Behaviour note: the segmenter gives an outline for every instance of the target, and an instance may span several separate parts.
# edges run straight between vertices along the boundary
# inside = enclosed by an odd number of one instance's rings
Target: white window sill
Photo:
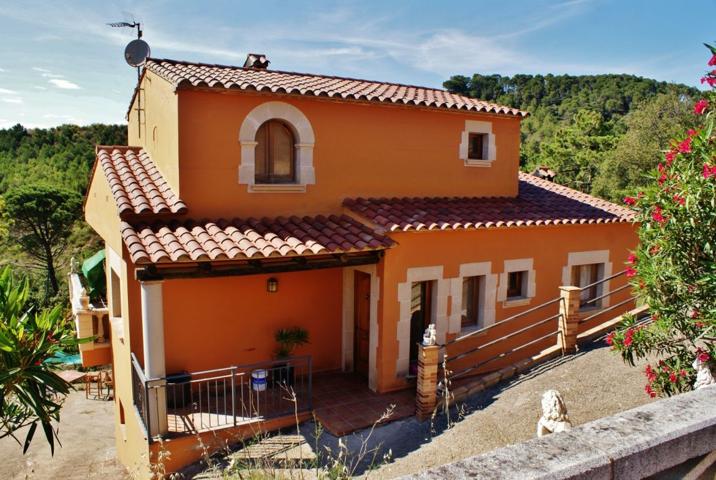
[[[306,193],[306,184],[250,184],[248,187],[248,192],[253,193]]]
[[[529,305],[532,299],[528,297],[514,297],[516,298],[506,299],[503,303],[503,308],[507,308],[518,307],[522,306]]]
[[[494,161],[494,160],[471,159],[464,159],[464,163],[466,167],[491,167]]]
[[[485,327],[484,326],[477,324],[479,325],[475,325],[464,327],[462,327],[458,336],[462,336],[468,334],[481,330]]]

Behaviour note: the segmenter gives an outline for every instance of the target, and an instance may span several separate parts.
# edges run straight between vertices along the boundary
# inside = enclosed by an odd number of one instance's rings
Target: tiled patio
[[[411,416],[415,414],[415,394],[414,389],[410,389],[386,394],[378,394],[373,392],[368,388],[367,379],[353,374],[337,373],[315,374],[313,381],[313,404],[315,415],[325,429],[334,435],[341,436],[373,425],[386,411],[391,405],[395,405],[393,413],[386,422],[392,421]]]

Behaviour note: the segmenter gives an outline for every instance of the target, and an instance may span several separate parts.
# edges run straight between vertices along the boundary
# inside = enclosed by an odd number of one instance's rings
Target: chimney
[[[556,172],[547,166],[538,166],[531,174],[539,178],[544,179],[550,181],[554,181],[556,176]]]
[[[244,68],[263,69],[267,69],[270,62],[267,58],[265,54],[249,53],[247,57],[243,66]]]

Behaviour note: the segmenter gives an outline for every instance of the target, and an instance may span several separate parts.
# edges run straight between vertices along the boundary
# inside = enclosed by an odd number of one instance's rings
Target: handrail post
[[[420,421],[424,421],[431,416],[437,405],[437,389],[438,367],[439,353],[440,347],[436,345],[427,345],[419,344],[417,384],[416,393],[416,413]]]
[[[574,353],[577,351],[577,338],[579,326],[579,316],[581,288],[573,286],[560,286],[560,293],[561,300],[560,305],[559,328],[558,344],[561,348],[563,354]]]
[[[233,366],[231,369],[231,409],[233,420],[233,425],[236,426],[237,424],[235,405],[235,390],[236,376],[237,366]]]

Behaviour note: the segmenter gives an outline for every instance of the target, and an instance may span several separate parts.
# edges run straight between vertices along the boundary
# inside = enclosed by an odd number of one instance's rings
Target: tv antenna
[[[124,22],[116,22],[108,23],[107,25],[114,28],[137,28],[137,38],[128,43],[124,53],[125,61],[131,66],[137,68],[138,81],[141,74],[141,66],[144,64],[151,53],[149,45],[142,38],[143,33],[142,31],[140,22]]]

